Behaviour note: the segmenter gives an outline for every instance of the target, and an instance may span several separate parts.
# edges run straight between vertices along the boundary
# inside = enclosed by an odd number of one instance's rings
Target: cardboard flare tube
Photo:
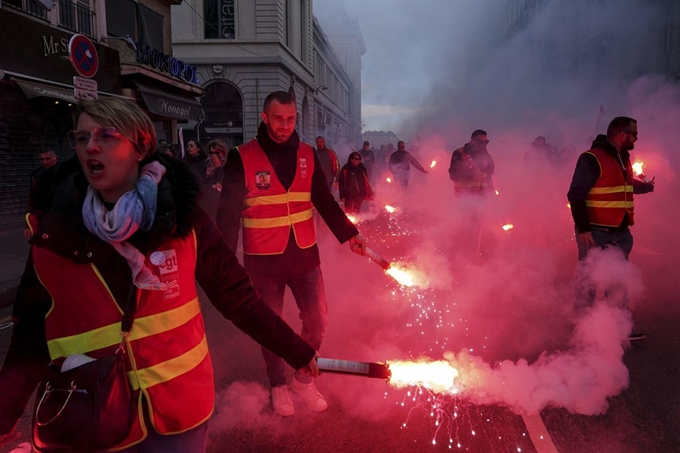
[[[387,379],[391,378],[391,373],[387,364],[362,362],[322,358],[317,358],[317,363],[319,367],[320,371],[342,374],[356,375],[370,378]]]
[[[366,246],[365,255],[385,270],[388,270],[391,266],[391,264],[386,260],[379,256],[376,252],[371,249],[367,247]]]

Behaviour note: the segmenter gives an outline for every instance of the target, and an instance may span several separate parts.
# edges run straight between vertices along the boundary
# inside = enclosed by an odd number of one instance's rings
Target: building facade
[[[97,96],[115,96],[139,103],[151,117],[161,138],[176,138],[177,124],[199,117],[200,105],[195,98],[203,92],[195,82],[195,74],[184,62],[171,60],[170,5],[180,0],[59,0],[48,10],[36,0],[1,0],[0,5],[0,132],[0,229],[20,227],[28,207],[30,173],[39,166],[37,154],[40,150],[53,150],[62,162],[75,154],[66,141],[67,134],[73,127],[71,114],[78,100],[75,94],[76,65],[69,53],[69,44],[75,36],[86,36],[92,45],[94,75],[89,80],[96,82]],[[175,71],[168,70],[168,61]]]
[[[384,131],[365,131],[362,135],[362,142],[367,140],[372,148],[378,149],[382,146],[387,146],[390,144],[392,144],[396,150],[397,141],[399,141],[398,136],[394,132],[390,131]]]
[[[187,0],[181,5],[173,7],[173,49],[176,56],[197,67],[198,78],[206,93],[202,100],[203,114],[201,120],[193,124],[192,134],[203,143],[218,137],[232,147],[249,140],[256,135],[264,99],[269,93],[279,90],[294,92],[298,110],[298,133],[303,140],[312,143],[317,135],[325,135],[329,144],[349,140],[350,127],[356,120],[350,113],[350,97],[352,92],[361,88],[355,85],[314,17],[312,0]]]

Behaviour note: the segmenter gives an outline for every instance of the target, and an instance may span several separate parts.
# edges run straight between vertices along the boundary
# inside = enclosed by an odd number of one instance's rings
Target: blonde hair
[[[209,152],[213,147],[219,151],[225,156],[227,155],[228,151],[227,145],[221,140],[217,139],[216,139],[209,141],[207,148]]]
[[[74,126],[81,114],[86,113],[95,121],[103,126],[114,127],[130,141],[144,157],[145,161],[155,153],[156,133],[152,122],[146,113],[138,106],[132,102],[112,97],[107,97],[94,100],[80,101],[73,113]]]

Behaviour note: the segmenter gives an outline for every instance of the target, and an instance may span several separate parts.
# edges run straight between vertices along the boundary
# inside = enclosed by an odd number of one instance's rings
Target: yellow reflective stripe
[[[27,225],[27,226],[30,231],[31,236],[35,233],[29,219],[31,214],[26,212],[24,220]]]
[[[146,368],[128,372],[128,376],[133,390],[146,389],[158,384],[169,381],[190,371],[203,361],[208,354],[208,348],[207,339],[204,334],[202,341],[195,347],[183,354],[155,365]]]
[[[311,192],[288,192],[290,193],[275,195],[254,197],[245,199],[244,202],[245,207],[260,206],[281,204],[285,204],[289,202],[307,202],[311,200]]]
[[[586,207],[603,208],[634,208],[634,201],[600,201],[586,200]]]
[[[110,301],[113,305],[120,313],[122,316],[123,312],[123,311],[118,305],[115,301],[115,298],[112,293],[108,285],[96,266],[92,263],[90,263],[91,268],[92,268],[96,275],[99,279],[111,298]]]
[[[120,333],[121,322],[112,324],[75,335],[54,339],[47,342],[51,358],[64,357],[77,353],[85,353],[119,344],[121,340]],[[171,330],[185,324],[200,313],[200,305],[197,297],[188,303],[174,309],[140,318],[134,319],[132,330],[128,338],[132,341],[144,338]]]
[[[626,192],[633,192],[633,188],[630,184],[625,186],[599,187],[592,187],[588,193],[593,195],[600,194],[608,194]]]
[[[309,209],[296,214],[292,214],[288,216],[264,219],[259,219],[243,218],[243,228],[269,228],[287,226],[308,220],[313,217],[313,211]]]

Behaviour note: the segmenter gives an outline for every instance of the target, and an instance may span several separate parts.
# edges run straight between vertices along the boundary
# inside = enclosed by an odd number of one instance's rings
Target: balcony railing
[[[31,0],[2,0],[2,5],[11,7],[21,11],[32,16],[43,20],[47,20],[47,11],[39,7]]]
[[[60,0],[58,4],[59,6],[59,25],[64,28],[74,32],[83,34],[92,38],[94,38],[94,30],[95,14],[89,8],[71,0]]]

